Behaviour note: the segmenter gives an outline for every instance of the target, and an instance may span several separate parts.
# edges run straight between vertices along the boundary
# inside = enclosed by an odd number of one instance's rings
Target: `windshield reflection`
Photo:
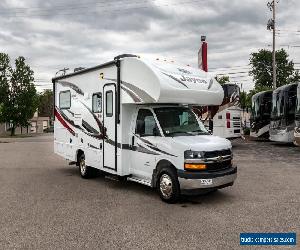
[[[234,84],[223,84],[222,87],[224,91],[224,97],[222,105],[229,103],[234,103],[236,107],[240,105],[240,89],[238,85]]]
[[[271,117],[274,118],[278,118],[283,116],[284,115],[285,97],[283,89],[278,91],[274,91],[272,99],[272,110]]]
[[[202,134],[209,134],[201,121],[198,121],[195,115],[189,108],[181,107],[164,107],[160,108],[153,108],[163,132],[165,136],[173,137],[176,136],[189,136]]]
[[[251,108],[252,114],[252,118],[256,119],[257,118],[261,118],[266,119],[270,118],[272,106],[272,92],[270,91],[268,92],[264,92],[255,96],[253,96],[252,101],[252,110]]]

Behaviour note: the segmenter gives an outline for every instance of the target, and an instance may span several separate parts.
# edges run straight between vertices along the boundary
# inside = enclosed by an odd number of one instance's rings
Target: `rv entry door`
[[[116,101],[115,103],[116,95],[115,96],[116,91],[115,84],[105,84],[103,90],[104,105],[103,120],[103,124],[106,131],[103,141],[103,167],[111,169],[116,171],[117,167],[116,163],[117,163],[117,134],[116,111]]]

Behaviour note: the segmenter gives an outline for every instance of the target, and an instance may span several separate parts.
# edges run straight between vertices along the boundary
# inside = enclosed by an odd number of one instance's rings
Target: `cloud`
[[[56,71],[64,67],[74,68],[80,66],[89,67],[110,60],[118,54],[127,53],[135,53],[152,58],[160,58],[172,60],[196,66],[201,35],[206,35],[209,45],[208,61],[210,70],[217,72],[241,72],[240,67],[247,68],[250,53],[261,48],[268,48],[272,41],[271,32],[266,30],[266,22],[272,16],[266,5],[267,1],[255,0],[250,1],[226,0],[142,0],[138,1],[120,0],[107,1],[101,0],[89,0],[82,2],[72,0],[56,1],[28,0],[6,0],[0,2],[0,20],[1,24],[0,39],[0,49],[14,58],[20,55],[25,56],[33,68],[38,79],[48,82]],[[288,1],[280,1],[277,6],[278,26],[282,30],[277,38],[277,45],[299,45],[299,34],[293,31],[300,29],[298,25],[300,19],[298,12],[300,5],[299,1],[292,0]],[[243,82],[244,89],[248,90],[253,87],[252,79],[248,77],[246,73],[236,74],[234,80]],[[296,47],[286,47],[291,59],[299,63],[300,49]],[[222,71],[215,69],[225,67]]]

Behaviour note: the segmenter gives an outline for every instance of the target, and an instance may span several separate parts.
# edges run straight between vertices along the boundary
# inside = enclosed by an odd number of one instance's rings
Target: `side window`
[[[68,89],[68,91],[61,91],[59,94],[59,105],[60,109],[69,109],[71,106],[71,93]]]
[[[296,104],[297,98],[297,94],[296,89],[293,90],[288,93],[288,112],[290,115],[294,115],[295,114]]]
[[[106,94],[106,116],[109,117],[113,116],[113,92],[111,91],[107,91]]]
[[[136,124],[136,130],[135,132],[141,136],[159,136],[160,134],[154,118],[153,114],[150,110],[146,109],[140,109],[138,113]]]
[[[94,95],[93,93],[92,100],[92,111],[95,113],[101,113],[102,111],[102,94],[100,93],[95,93]]]

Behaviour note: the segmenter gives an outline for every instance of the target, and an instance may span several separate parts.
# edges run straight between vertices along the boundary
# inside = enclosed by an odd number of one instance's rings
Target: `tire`
[[[78,158],[79,174],[80,172],[81,177],[86,179],[90,178],[95,177],[97,176],[99,172],[98,169],[93,168],[89,166],[86,166],[85,161],[85,156],[83,152]]]
[[[180,187],[177,175],[175,171],[171,168],[167,167],[161,170],[158,176],[157,185],[158,192],[162,200],[167,203],[175,203],[179,200],[180,196]]]

